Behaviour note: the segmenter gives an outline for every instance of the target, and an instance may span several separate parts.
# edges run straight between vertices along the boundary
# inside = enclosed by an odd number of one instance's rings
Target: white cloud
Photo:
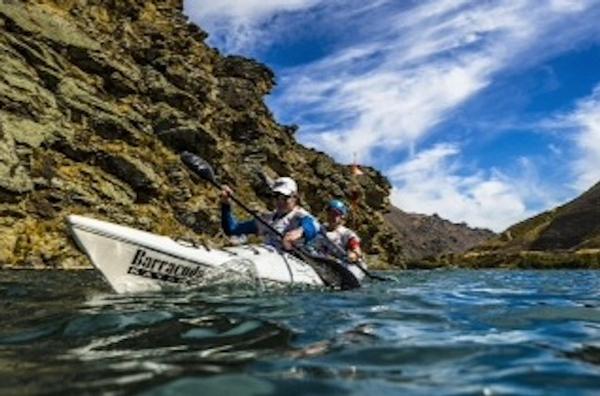
[[[565,132],[568,139],[574,141],[576,150],[575,157],[570,162],[575,179],[574,187],[581,193],[600,181],[600,85],[598,85],[590,96],[580,101],[572,112],[568,114],[557,116],[554,121],[549,123],[555,127],[567,128]]]
[[[332,99],[321,104],[319,111],[324,115],[339,119],[341,115],[346,115],[350,118],[336,129],[331,129],[332,124],[326,125],[326,130],[311,129],[309,124],[303,137],[305,142],[318,148],[337,147],[336,158],[348,162],[354,152],[362,161],[371,162],[371,155],[374,150],[379,149],[391,150],[409,147],[417,142],[425,133],[442,119],[442,114],[460,103],[487,84],[484,76],[488,67],[486,60],[482,60],[463,65],[451,64],[440,64],[435,68],[422,68],[401,73],[380,73],[358,77],[353,80],[323,83],[317,80],[305,80],[302,85],[287,92],[289,100],[303,100],[307,102],[316,94],[326,96],[333,90]]]
[[[271,102],[275,110],[285,121],[301,124],[300,139],[305,143],[327,151],[329,147],[337,148],[332,154],[339,160],[348,161],[355,151],[363,161],[373,163],[372,155],[384,149],[391,151],[413,147],[431,134],[435,126],[449,117],[452,112],[487,86],[498,72],[508,68],[517,68],[526,61],[532,63],[552,53],[571,46],[589,34],[589,30],[598,28],[592,18],[580,18],[593,3],[555,0],[549,8],[534,0],[476,2],[447,0],[423,2],[410,10],[384,8],[375,17],[371,14],[345,23],[358,27],[353,36],[354,42],[317,62],[285,71],[280,90]],[[561,29],[568,24],[578,27],[570,29]]]
[[[275,15],[287,12],[296,12],[309,9],[324,0],[199,0],[184,0],[184,9],[191,19],[198,23],[214,37],[213,44],[218,46],[227,53],[241,52],[248,54],[250,49],[260,44],[265,45],[267,41],[274,40],[278,32],[262,30],[262,25]]]
[[[560,11],[571,12],[577,12],[581,11],[586,8],[586,0],[552,0],[550,4],[552,8]]]
[[[432,148],[421,152],[405,162],[392,168],[387,172],[394,185],[391,197],[393,204],[407,211],[428,214],[436,213],[455,222],[466,222],[472,226],[490,228],[498,232],[531,214],[527,209],[523,197],[524,192],[509,178],[497,171],[487,175],[482,171],[467,176],[461,175],[462,167],[458,159],[460,152],[456,145],[438,144]]]
[[[194,11],[206,18],[241,18],[251,21],[259,21],[279,12],[286,11],[294,11],[310,7],[319,0],[271,0],[267,1],[261,0],[223,0],[215,1],[193,0],[186,0],[186,9]]]
[[[435,0],[399,4],[392,0],[372,1],[366,7],[361,0],[328,1],[322,0],[227,1],[186,0],[186,11],[206,29],[223,50],[252,54],[252,49],[313,28],[313,24],[325,20],[336,37],[334,51],[318,61],[279,71],[279,87],[269,102],[280,120],[300,124],[300,140],[349,163],[356,152],[361,162],[388,168],[387,174],[395,186],[391,200],[404,210],[424,213],[437,213],[454,221],[465,221],[472,225],[500,230],[527,216],[556,203],[556,194],[548,194],[532,160],[524,157],[518,165],[522,173],[507,175],[499,170],[471,170],[466,168],[458,145],[439,144],[424,152],[416,149],[426,139],[431,139],[436,127],[492,83],[499,72],[530,67],[553,55],[570,49],[600,32],[598,0],[548,0],[496,0],[481,2],[466,0]],[[596,92],[593,97],[581,102],[574,113],[562,119],[582,131],[574,141],[581,154],[580,160],[574,162],[579,189],[597,179],[600,166],[598,106],[600,94]],[[381,152],[397,152],[405,149],[416,154],[394,166],[379,161]]]

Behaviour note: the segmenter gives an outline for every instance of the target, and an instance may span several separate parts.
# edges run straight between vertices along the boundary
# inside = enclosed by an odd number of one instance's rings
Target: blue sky
[[[298,139],[303,144],[318,148],[344,163],[351,163],[355,154],[359,162],[379,168],[393,183],[392,202],[405,211],[430,214],[436,213],[450,220],[500,231],[521,220],[572,199],[600,180],[600,0],[369,0],[185,0],[185,12],[210,34],[209,43],[227,54],[239,54],[259,60],[275,70],[278,86],[266,100],[279,122],[299,125]]]

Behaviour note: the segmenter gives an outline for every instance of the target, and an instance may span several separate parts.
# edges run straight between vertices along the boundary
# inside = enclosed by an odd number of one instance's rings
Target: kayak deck
[[[178,242],[170,238],[111,223],[80,216],[72,215],[67,218],[68,226],[76,242],[92,263],[103,275],[117,293],[148,291],[156,291],[168,288],[186,287],[205,284],[208,280],[217,278],[224,273],[235,273],[254,278],[259,281],[317,286],[324,286],[323,281],[311,266],[295,257],[266,246],[242,246],[224,249],[213,249],[203,246],[194,246],[188,243]]]

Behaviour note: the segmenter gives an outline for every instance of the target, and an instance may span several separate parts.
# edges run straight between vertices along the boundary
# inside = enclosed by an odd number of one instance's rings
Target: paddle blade
[[[216,179],[212,168],[206,161],[197,155],[194,154],[187,151],[184,151],[181,155],[181,159],[186,166],[194,173],[203,179],[211,182],[216,184]]]

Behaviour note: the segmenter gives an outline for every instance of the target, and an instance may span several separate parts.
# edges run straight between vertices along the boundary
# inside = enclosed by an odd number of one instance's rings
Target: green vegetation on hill
[[[487,241],[462,255],[446,255],[436,261],[437,265],[459,265],[471,267],[495,267],[500,266],[526,268],[600,268],[600,182],[579,197],[561,206],[514,225],[498,236]]]

